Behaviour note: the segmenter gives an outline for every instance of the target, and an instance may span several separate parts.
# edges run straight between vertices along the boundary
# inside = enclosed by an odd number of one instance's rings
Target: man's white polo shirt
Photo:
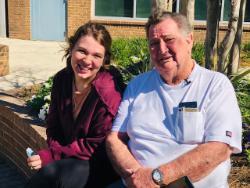
[[[208,70],[196,64],[189,78],[176,86],[170,86],[164,83],[156,70],[153,70],[138,76],[130,82],[126,90],[116,118],[113,125],[112,131],[127,132],[130,139],[128,144],[133,156],[144,166],[155,168],[162,164],[167,163],[197,146],[198,144],[210,141],[217,141],[226,143],[232,147],[234,153],[241,152],[241,141],[242,127],[241,116],[234,90],[232,85],[226,76],[220,73]],[[230,159],[219,165],[212,173],[198,182],[194,183],[195,187],[228,187],[227,181],[227,177],[230,171]],[[189,111],[184,110],[180,111],[179,104],[188,102],[197,103],[197,107]]]

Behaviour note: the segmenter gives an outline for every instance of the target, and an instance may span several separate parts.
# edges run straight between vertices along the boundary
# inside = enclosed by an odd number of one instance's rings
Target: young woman
[[[111,37],[105,27],[99,24],[87,23],[79,28],[69,40],[69,46],[66,50],[67,66],[55,75],[52,88],[50,109],[47,118],[47,135],[48,149],[40,150],[37,155],[27,158],[28,165],[33,169],[39,170],[30,180],[27,185],[26,188],[53,187],[73,188],[84,187],[104,187],[113,181],[117,178],[106,155],[105,146],[105,139],[108,132],[110,131],[113,119],[116,114],[121,98],[121,90],[119,86],[117,78],[107,69],[110,62]]]

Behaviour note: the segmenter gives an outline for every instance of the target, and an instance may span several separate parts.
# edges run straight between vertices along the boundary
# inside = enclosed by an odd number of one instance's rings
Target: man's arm
[[[160,166],[159,169],[163,172],[164,176],[164,183],[167,184],[181,177],[186,176],[190,178],[192,182],[198,181],[206,176],[218,166],[222,162],[228,159],[232,152],[231,148],[226,144],[219,142],[209,142],[200,145],[192,150],[182,155],[169,163]]]
[[[223,143],[217,142],[210,142],[208,143],[202,144],[190,151],[186,153],[174,160],[166,164],[161,165],[159,168],[163,173],[163,183],[167,185],[168,184],[184,176],[188,176],[192,182],[198,181],[206,176],[213,170],[222,162],[229,158],[229,157],[232,152],[229,146]],[[140,168],[129,177],[130,185],[133,185],[133,187],[141,187],[142,185],[146,186],[145,182],[149,183],[153,188],[151,174],[153,169],[144,168]]]
[[[192,182],[198,181],[206,176],[218,166],[222,162],[228,159],[232,152],[231,148],[226,144],[219,142],[209,142],[200,145],[192,150],[182,155],[169,163],[161,165],[159,168],[164,174],[164,184],[168,184],[184,176],[188,176]],[[145,183],[152,183],[151,174],[150,169],[141,167],[129,151],[125,143],[120,140],[117,132],[113,132],[108,136],[107,143],[107,151],[110,158],[115,168],[122,177],[125,178],[129,177],[130,184],[131,184],[135,187],[139,187]]]
[[[107,153],[115,169],[121,177],[125,179],[138,170],[141,166],[136,160],[130,152],[127,146],[128,137],[126,133],[116,132],[112,132],[107,136],[106,141],[106,145]]]

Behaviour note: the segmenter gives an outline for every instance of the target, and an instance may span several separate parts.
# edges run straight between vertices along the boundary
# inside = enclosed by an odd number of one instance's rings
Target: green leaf
[[[241,79],[250,73],[250,68],[247,69],[242,72],[238,72],[237,74],[233,75],[232,76],[230,80],[233,82],[238,81],[240,79]]]

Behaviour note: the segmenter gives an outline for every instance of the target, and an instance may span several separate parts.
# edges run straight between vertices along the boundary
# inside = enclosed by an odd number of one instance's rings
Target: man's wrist
[[[162,171],[158,168],[155,169],[154,168],[151,174],[152,179],[154,183],[160,186],[164,186],[165,185],[163,181],[164,179],[164,175]]]

